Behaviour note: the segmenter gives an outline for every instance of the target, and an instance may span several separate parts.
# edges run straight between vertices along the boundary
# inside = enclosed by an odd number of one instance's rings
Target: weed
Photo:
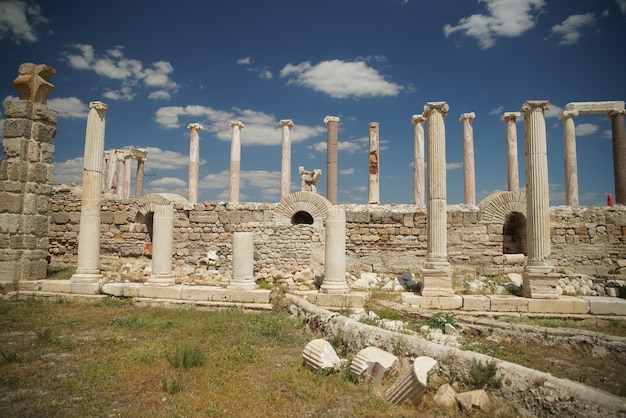
[[[342,305],[339,311],[339,314],[343,316],[349,316],[354,313],[349,301],[347,299]]]
[[[145,349],[136,353],[133,358],[134,362],[141,364],[152,364],[154,360],[154,354],[150,351],[146,349]]]
[[[453,313],[445,312],[437,312],[428,319],[427,324],[430,328],[441,329],[445,334],[445,325],[449,324],[456,327],[455,315]]]
[[[119,327],[133,329],[145,328],[148,325],[144,319],[133,317],[120,317],[110,321],[110,325],[115,327]]]
[[[44,328],[46,329],[38,330],[35,332],[38,344],[48,344],[53,343],[54,339],[52,335],[52,330],[49,328]]]
[[[461,347],[464,350],[471,351],[487,355],[498,358],[503,358],[503,349],[501,345],[496,345],[487,343],[483,339],[479,338],[465,337],[462,342]]]
[[[405,355],[407,350],[406,349],[406,345],[402,339],[399,338],[395,340],[393,344],[392,353],[396,356],[400,357]]]
[[[401,320],[402,318],[401,313],[398,311],[392,308],[388,307],[383,307],[378,310],[377,314],[381,319],[394,320]]]
[[[274,284],[272,283],[270,283],[264,280],[261,280],[258,282],[257,283],[260,289],[270,290],[274,288]]]
[[[182,389],[182,376],[177,377],[179,378],[174,379],[170,382],[167,378],[163,378],[162,381],[162,386],[163,392],[165,392],[171,395],[175,394],[181,391]]]
[[[5,353],[4,351],[0,351],[2,362],[7,364],[19,362],[20,358],[19,358],[17,353],[13,352],[9,353]]]
[[[185,369],[189,369],[195,367],[199,367],[203,365],[203,360],[204,356],[198,347],[194,346],[195,347],[177,347],[173,352],[165,354],[165,358],[173,367],[177,368],[181,367]]]
[[[334,349],[343,357],[347,356],[348,350],[348,345],[346,341],[344,339],[341,333],[341,331],[338,331],[329,341],[329,342]]]
[[[482,388],[489,386],[496,388],[500,388],[502,381],[502,377],[496,377],[497,371],[497,365],[495,360],[487,362],[484,365],[482,361],[478,361],[474,359],[470,367],[470,375],[474,384],[475,385]]]
[[[47,270],[47,274],[46,278],[50,280],[68,280],[72,277],[76,270],[76,267],[54,267],[48,266]]]

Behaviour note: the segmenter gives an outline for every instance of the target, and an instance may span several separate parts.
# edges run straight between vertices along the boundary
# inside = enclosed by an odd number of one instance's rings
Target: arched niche
[[[315,193],[305,191],[301,191],[289,195],[283,198],[277,205],[274,214],[274,221],[285,223],[289,222],[293,225],[305,224],[312,225],[323,225],[323,221],[325,220],[327,211],[332,205],[327,199]]]

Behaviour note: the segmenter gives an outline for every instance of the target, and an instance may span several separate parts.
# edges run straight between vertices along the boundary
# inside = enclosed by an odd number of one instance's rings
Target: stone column
[[[428,168],[427,189],[428,198],[427,205],[427,257],[422,271],[423,281],[422,296],[454,296],[452,285],[450,264],[447,259],[447,206],[445,136],[445,128],[444,119],[449,109],[447,102],[428,102],[424,107],[424,115],[428,120],[427,141],[427,164]]]
[[[137,161],[136,181],[135,196],[137,199],[143,196],[144,181],[145,171],[145,159],[140,157]]]
[[[505,112],[501,119],[506,122],[507,158],[507,165],[508,191],[519,191],[519,172],[518,163],[517,140],[517,135],[516,118],[522,115],[520,112]]]
[[[379,123],[375,122],[371,122],[369,125],[369,147],[368,170],[368,204],[379,204],[380,202],[379,192],[380,188],[379,165]]]
[[[526,297],[545,299],[558,298],[556,287],[558,276],[554,274],[551,262],[549,191],[546,131],[544,111],[550,108],[550,103],[545,100],[539,101],[526,101],[521,108],[524,115],[526,178],[528,261],[523,274],[523,292]]]
[[[106,190],[110,193],[116,193],[117,191],[116,179],[118,164],[117,150],[113,149],[107,151],[108,157],[107,179],[106,184]]]
[[[346,279],[346,227],[345,208],[334,206],[328,208],[325,224],[325,271],[323,283],[320,289],[322,293],[342,294],[350,292]]]
[[[576,144],[576,138],[574,117],[578,116],[579,111],[564,111],[559,117],[563,122],[564,157],[565,179],[565,198],[567,206],[579,206],[578,180]]]
[[[240,121],[235,120],[230,122],[230,126],[232,129],[231,152],[230,159],[230,170],[229,193],[229,202],[235,203],[239,202],[240,192],[240,162],[241,154],[240,131],[246,126]]]
[[[124,193],[122,197],[124,199],[130,199],[131,178],[132,164],[132,159],[131,155],[129,151],[125,151],[123,179],[124,179],[124,183],[123,187]]]
[[[125,184],[124,178],[126,169],[125,165],[126,163],[125,153],[121,150],[117,150],[116,154],[117,172],[116,189],[117,195],[119,199],[123,199],[126,193],[124,188]]]
[[[341,118],[334,116],[326,116],[324,122],[327,126],[327,198],[331,204],[336,205],[338,200],[338,124]]]
[[[188,201],[193,204],[198,203],[198,186],[199,164],[199,131],[203,130],[203,126],[198,123],[192,123],[186,127],[191,130],[190,137],[190,154],[188,178]]]
[[[425,170],[424,165],[424,125],[425,120],[424,116],[420,114],[421,115],[413,115],[411,120],[414,126],[414,164],[413,168],[414,180],[414,188],[413,192],[415,205],[424,205],[424,174]]]
[[[286,196],[290,194],[291,170],[291,151],[290,130],[294,125],[293,121],[289,119],[279,121],[282,131],[282,147],[281,170],[281,199],[285,198]]]
[[[102,278],[99,261],[100,254],[101,218],[101,199],[102,167],[101,162],[104,151],[105,129],[105,114],[108,108],[107,104],[97,101],[89,103],[89,111],[87,119],[84,154],[84,167],[82,185],[82,197],[78,244],[78,263],[76,273],[71,277],[71,282],[90,283],[96,283]]]
[[[165,286],[176,284],[172,273],[173,241],[174,207],[171,205],[156,205],[154,211],[153,218],[152,263],[152,272],[146,284]]]
[[[623,205],[626,205],[626,138],[625,117],[626,111],[622,110],[618,111],[611,111],[608,115],[611,121],[613,156],[615,191],[615,203]]]
[[[464,179],[464,201],[465,205],[476,206],[475,175],[474,152],[474,143],[473,128],[472,124],[475,117],[475,112],[470,113],[463,113],[460,117],[460,122],[462,123],[463,133],[463,157]]]
[[[233,278],[227,288],[230,289],[249,290],[259,288],[255,282],[254,277],[254,237],[252,232],[234,232],[232,244],[232,264]]]

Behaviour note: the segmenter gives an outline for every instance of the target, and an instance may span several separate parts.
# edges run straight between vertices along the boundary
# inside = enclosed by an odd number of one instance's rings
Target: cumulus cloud
[[[266,79],[271,79],[273,78],[273,74],[269,69],[265,68],[259,72],[259,78]]]
[[[591,135],[597,132],[599,128],[599,126],[594,124],[588,123],[583,123],[582,124],[578,124],[575,128],[576,136],[582,136]]]
[[[504,107],[503,106],[499,106],[499,107],[493,109],[488,113],[491,115],[499,116],[503,115],[504,111]]]
[[[551,28],[552,33],[560,38],[559,45],[571,45],[577,43],[580,39],[582,35],[582,31],[587,28],[593,27],[596,21],[596,18],[593,13],[587,13],[570,16],[561,23],[556,25]]]
[[[339,60],[321,61],[314,65],[307,61],[296,65],[288,64],[281,70],[280,76],[288,79],[287,85],[295,85],[309,88],[315,91],[324,93],[334,98],[355,98],[389,96],[396,96],[403,89],[400,85],[386,80],[377,70],[369,66],[363,61],[348,62]]]
[[[151,170],[154,169],[159,169],[168,170],[179,169],[188,167],[189,161],[189,155],[184,155],[179,152],[167,150],[163,150],[157,147],[144,147],[148,152],[148,164]],[[207,162],[203,159],[199,161],[201,165]]]
[[[457,25],[445,24],[443,28],[444,35],[448,37],[454,33],[459,32],[467,36],[475,38],[484,50],[495,45],[496,38],[503,37],[516,37],[521,35],[534,27],[536,23],[536,18],[545,4],[545,0],[478,0],[485,5],[489,14],[476,14],[460,19]]]
[[[238,63],[236,64],[245,65],[249,65],[252,63],[252,59],[249,57],[244,57],[246,58],[241,58],[236,61]]]
[[[619,7],[622,14],[626,14],[626,0],[616,0],[616,2]]]
[[[547,118],[555,118],[561,115],[562,114],[564,109],[562,107],[552,104],[551,105],[550,109],[549,109],[544,112],[544,116]]]
[[[93,46],[84,44],[72,44],[73,53],[65,53],[65,58],[68,64],[73,68],[81,70],[90,70],[105,78],[120,81],[122,85],[120,89],[109,89],[104,93],[105,97],[115,100],[132,100],[137,94],[133,91],[139,84],[148,89],[157,89],[151,92],[148,97],[152,99],[169,99],[170,95],[178,89],[179,85],[170,78],[174,70],[172,65],[166,61],[158,61],[146,66],[140,60],[125,58],[122,46],[117,46],[108,50],[103,54],[96,54]]]
[[[76,157],[78,158],[71,159],[64,162],[54,162],[54,184],[65,184],[69,185],[75,182],[81,183],[83,174],[83,157]]]
[[[346,175],[351,175],[355,173],[355,169],[353,168],[348,168],[340,170],[339,169],[339,174]]]
[[[446,169],[449,170],[458,169],[463,167],[463,163],[461,162],[458,162],[454,163],[446,163]]]
[[[240,199],[247,197],[245,190],[249,192],[253,189],[260,191],[261,197],[265,201],[277,200],[280,196],[280,190],[278,186],[280,183],[280,171],[267,171],[263,170],[253,171],[244,171],[240,171],[240,188],[241,192]],[[230,175],[228,169],[217,173],[211,173],[207,175],[199,181],[199,189],[222,190],[217,197],[219,199],[228,199],[228,192]]]
[[[350,141],[338,141],[338,151],[345,151],[352,154],[360,151],[364,149],[363,145],[357,141],[358,142]],[[327,142],[323,141],[324,142],[318,142],[314,144],[307,147],[309,149],[319,152],[327,152]]]
[[[182,196],[186,196],[188,192],[187,183],[183,180],[179,178],[173,177],[165,177],[148,182],[146,189],[151,193],[173,193],[178,194]]]
[[[35,28],[38,24],[47,22],[48,20],[42,14],[41,8],[30,1],[18,0],[5,0],[0,2],[0,39],[9,38],[19,45],[22,41],[31,42],[37,42],[39,38]]]
[[[75,97],[67,97],[63,98],[53,98],[48,100],[47,103],[48,106],[58,111],[60,118],[75,119],[79,119],[86,118],[89,110],[88,106],[79,99]]]

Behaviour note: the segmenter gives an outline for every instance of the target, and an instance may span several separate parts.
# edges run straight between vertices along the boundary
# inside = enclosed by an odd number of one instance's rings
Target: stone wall
[[[174,267],[191,275],[199,265],[202,270],[212,269],[215,274],[230,278],[232,232],[250,231],[255,233],[255,270],[263,278],[276,278],[307,270],[312,277],[323,272],[324,250],[324,230],[322,222],[292,225],[288,218],[276,215],[277,204],[205,202],[194,205],[175,203],[176,213],[174,224]],[[364,271],[372,271],[382,275],[395,275],[407,271],[418,273],[423,265],[427,250],[426,207],[407,205],[345,205],[347,236],[347,271],[357,276]],[[618,260],[626,260],[626,206],[611,207],[551,207],[552,256],[554,264],[561,270],[603,277],[616,271]],[[514,271],[521,272],[521,265],[507,265],[503,252],[504,224],[497,220],[485,221],[486,216],[480,208],[452,204],[448,209],[448,256],[456,274],[496,275]],[[137,199],[121,200],[105,196],[102,202],[102,255],[115,262],[102,268],[116,270],[129,260],[144,259],[149,265],[151,218],[137,211]],[[80,190],[65,187],[56,187],[51,206],[50,253],[56,263],[75,263],[80,212]],[[207,258],[208,251],[215,251],[218,257],[209,264]]]

